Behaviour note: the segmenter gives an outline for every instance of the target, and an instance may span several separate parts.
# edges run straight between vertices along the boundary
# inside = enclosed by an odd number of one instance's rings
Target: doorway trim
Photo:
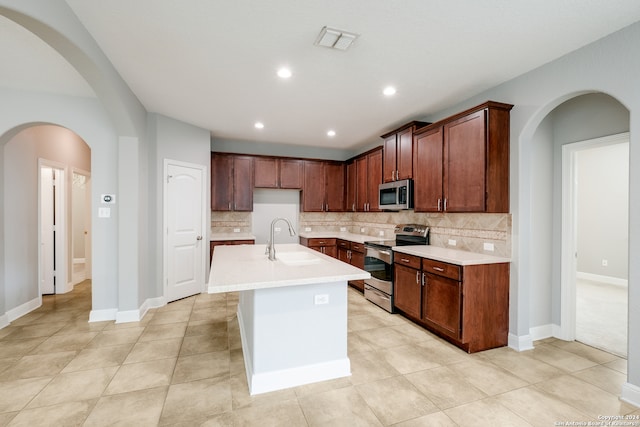
[[[561,262],[561,311],[560,326],[554,336],[563,340],[571,341],[575,340],[576,330],[576,282],[577,260],[577,214],[576,177],[577,171],[576,158],[579,151],[622,143],[629,142],[630,132],[623,133],[566,144],[562,145],[562,239]]]
[[[42,298],[42,248],[43,239],[42,232],[42,185],[41,176],[43,168],[50,168],[62,171],[60,182],[56,184],[58,190],[56,194],[57,203],[56,214],[59,220],[56,225],[56,235],[63,237],[55,241],[56,261],[56,285],[54,289],[55,294],[60,294],[68,292],[67,271],[68,252],[67,220],[66,204],[67,202],[67,182],[68,170],[67,165],[55,161],[39,158],[38,161],[38,296],[41,304]]]
[[[206,178],[207,166],[165,158],[164,162],[162,179],[163,185],[163,210],[162,231],[163,241],[162,245],[163,251],[163,277],[162,281],[163,287],[163,295],[164,305],[168,300],[168,282],[169,278],[168,265],[169,244],[168,233],[169,226],[168,221],[168,188],[169,174],[168,172],[169,166],[176,166],[195,169],[199,170],[202,174],[201,195],[201,204],[202,208],[201,215],[202,220],[201,224],[202,236],[207,236],[206,230],[207,214],[206,216],[207,204],[207,183]],[[206,289],[206,275],[207,269],[206,258],[208,252],[203,244],[203,249],[200,254],[202,259],[201,265],[202,271],[203,283],[201,293]]]
[[[76,262],[75,253],[75,248],[73,232],[77,219],[73,208],[74,204],[73,180],[75,175],[81,175],[85,177],[85,205],[83,211],[85,229],[85,249],[84,264],[85,266],[84,279],[91,279],[91,225],[91,196],[91,172],[79,168],[71,167],[71,189],[70,193],[71,201],[71,237],[70,241],[71,267],[70,281],[73,287],[82,281],[77,279],[74,275],[74,271]]]

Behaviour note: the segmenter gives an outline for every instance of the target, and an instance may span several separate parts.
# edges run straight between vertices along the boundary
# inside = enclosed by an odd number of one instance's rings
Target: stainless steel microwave
[[[379,207],[383,210],[396,210],[413,209],[414,205],[413,200],[413,182],[410,178],[406,180],[403,180],[380,184],[379,187]]]

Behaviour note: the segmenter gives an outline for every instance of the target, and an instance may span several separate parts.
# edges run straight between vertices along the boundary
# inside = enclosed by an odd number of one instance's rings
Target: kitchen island
[[[347,353],[347,281],[369,278],[369,273],[330,257],[297,244],[276,245],[276,261],[270,261],[265,253],[266,245],[220,246],[214,252],[208,286],[208,293],[239,292],[238,316],[249,391],[253,395],[314,382],[332,379],[350,375],[350,363]]]

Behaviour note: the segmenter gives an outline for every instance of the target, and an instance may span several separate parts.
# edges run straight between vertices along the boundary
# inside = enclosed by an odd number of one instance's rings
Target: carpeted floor
[[[626,287],[581,279],[576,282],[576,340],[588,345],[601,349],[625,358],[627,357],[628,298]]]

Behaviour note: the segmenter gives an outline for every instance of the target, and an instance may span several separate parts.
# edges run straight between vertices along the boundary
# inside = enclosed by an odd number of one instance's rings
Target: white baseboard
[[[9,325],[10,323],[6,314],[4,314],[0,316],[0,329],[1,329]]]
[[[535,341],[547,338],[554,337],[554,329],[552,324],[546,324],[548,325],[543,325],[535,327],[531,327],[529,331],[532,341]]]
[[[166,301],[165,297],[158,297],[156,298],[150,298],[146,300],[139,309],[126,311],[117,311],[115,320],[117,324],[118,323],[137,322],[142,320],[150,308],[154,308],[161,307],[166,305]]]
[[[90,322],[111,321],[116,319],[117,309],[103,309],[101,310],[91,310],[89,319],[89,323]]]
[[[519,352],[533,349],[533,341],[531,335],[518,336],[510,333],[508,336],[508,346],[513,349]]]
[[[576,272],[576,278],[586,280],[609,284],[624,287],[628,287],[628,280],[609,276],[599,275],[583,272]]]
[[[27,302],[19,306],[9,310],[6,313],[9,323],[25,315],[38,308],[42,305],[42,297],[38,295],[38,297]]]
[[[65,294],[72,291],[73,290],[76,283],[72,282],[67,282],[65,287],[61,289],[60,290],[56,289],[56,294]]]
[[[624,383],[622,389],[622,391],[620,399],[625,402],[640,408],[640,387],[629,383]]]

